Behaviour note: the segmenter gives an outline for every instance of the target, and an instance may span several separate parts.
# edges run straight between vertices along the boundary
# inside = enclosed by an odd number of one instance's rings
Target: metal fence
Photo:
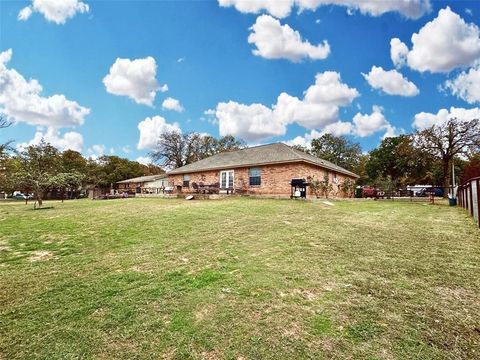
[[[468,211],[470,215],[474,217],[476,223],[480,226],[480,177],[476,177],[467,181],[458,188],[458,193],[459,205]]]

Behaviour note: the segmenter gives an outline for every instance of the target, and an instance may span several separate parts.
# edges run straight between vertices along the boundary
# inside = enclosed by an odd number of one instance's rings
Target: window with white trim
[[[190,176],[188,175],[183,175],[183,187],[187,187],[188,188],[189,186]]]
[[[261,184],[261,169],[259,168],[250,168],[249,171],[249,185],[252,186],[260,186]]]

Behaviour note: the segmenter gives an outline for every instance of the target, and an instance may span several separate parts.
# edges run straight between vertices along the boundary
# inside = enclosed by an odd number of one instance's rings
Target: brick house
[[[291,196],[291,187],[290,183],[292,179],[298,178],[323,180],[326,175],[333,186],[332,196],[344,196],[338,187],[346,178],[356,180],[359,176],[332,163],[302,152],[282,143],[274,143],[228,152],[220,153],[188,165],[173,170],[168,173],[169,184],[176,188],[178,192],[187,193],[193,193],[197,184],[207,185],[216,184],[220,189],[220,193],[224,192],[258,195]]]

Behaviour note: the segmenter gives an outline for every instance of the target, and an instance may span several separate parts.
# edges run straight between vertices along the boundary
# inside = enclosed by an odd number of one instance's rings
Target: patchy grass
[[[319,202],[247,199],[240,198],[216,201],[186,201],[174,199],[127,199],[107,201],[72,201],[54,204],[54,208],[40,213],[20,203],[0,203],[0,359],[32,358],[201,359],[359,358],[364,359],[472,359],[480,357],[480,231],[462,210],[445,206],[383,201],[336,201],[332,207]]]

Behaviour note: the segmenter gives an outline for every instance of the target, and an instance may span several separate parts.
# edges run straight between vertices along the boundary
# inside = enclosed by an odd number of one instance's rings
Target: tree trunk
[[[43,202],[41,195],[37,195],[37,200],[40,208],[42,206]]]
[[[443,172],[442,185],[444,192],[444,196],[442,197],[446,198],[448,197],[449,189],[449,184],[450,176],[449,178],[450,172],[449,173],[450,166],[449,168],[450,160],[451,159],[445,158],[443,160],[442,158],[443,166]]]

